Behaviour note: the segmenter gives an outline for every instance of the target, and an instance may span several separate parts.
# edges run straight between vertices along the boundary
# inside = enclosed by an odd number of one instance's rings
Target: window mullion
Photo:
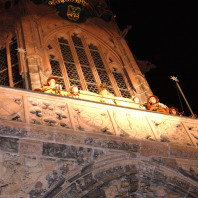
[[[121,97],[121,94],[118,87],[114,77],[109,67],[107,62],[103,51],[101,46],[99,44],[98,49],[98,50],[100,54],[106,70],[107,74],[109,77],[111,83],[115,92],[116,96]]]
[[[75,48],[74,44],[70,35],[69,34],[68,40],[69,44],[73,57],[76,68],[80,79],[81,85],[83,90],[88,90],[87,87],[86,83],[81,67],[80,62],[79,62],[77,54]]]
[[[6,49],[7,61],[8,71],[9,81],[9,85],[10,87],[14,87],[12,73],[11,59],[10,50],[9,44],[10,43],[6,42]]]

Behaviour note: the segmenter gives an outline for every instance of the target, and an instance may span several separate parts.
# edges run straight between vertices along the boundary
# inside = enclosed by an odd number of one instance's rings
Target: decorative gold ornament
[[[80,13],[81,9],[80,7],[77,7],[70,5],[68,7],[67,15],[68,19],[73,20],[71,21],[75,21],[79,20]]]
[[[85,0],[50,0],[48,3],[49,5],[54,6],[58,4],[65,3],[74,3],[79,4],[83,6],[87,6],[85,5],[87,4]]]

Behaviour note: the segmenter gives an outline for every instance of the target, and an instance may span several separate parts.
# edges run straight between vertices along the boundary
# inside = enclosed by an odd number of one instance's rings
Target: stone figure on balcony
[[[168,113],[169,115],[169,108],[164,104],[160,103],[158,97],[154,95],[153,95],[149,97],[147,101],[147,110],[159,112],[164,113]]]
[[[138,108],[142,109],[146,109],[146,107],[141,104],[140,101],[139,97],[138,96],[134,96],[132,100],[133,100],[133,101],[137,107]]]
[[[169,109],[169,113],[175,115],[179,115],[179,111],[176,107],[172,107],[170,108]]]
[[[113,94],[108,91],[108,86],[104,83],[105,84],[101,84],[99,88],[100,89],[101,101],[103,103],[112,104],[116,104],[115,102],[115,98]]]
[[[51,94],[63,95],[62,86],[59,84],[57,84],[57,78],[55,77],[50,77],[47,79],[47,83],[46,83],[47,85],[42,87],[42,88],[36,89],[33,91],[38,91]]]
[[[68,97],[79,98],[79,90],[77,85],[73,85],[70,89],[70,93],[67,95],[70,96]]]

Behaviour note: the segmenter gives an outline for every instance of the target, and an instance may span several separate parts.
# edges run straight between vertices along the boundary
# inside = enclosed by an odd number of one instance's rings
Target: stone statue
[[[159,100],[157,96],[153,95],[149,97],[147,101],[147,110],[159,112],[164,113],[168,113],[169,115],[169,108],[165,105],[159,102]]]
[[[77,85],[73,85],[70,89],[70,92],[67,96],[75,98],[79,98],[79,90]]]
[[[99,88],[100,89],[101,101],[103,103],[112,104],[116,104],[115,102],[115,98],[113,94],[111,94],[108,90],[108,86],[104,83],[105,84],[101,84]]]
[[[52,76],[53,77],[49,77],[47,80],[47,84],[46,82],[47,85],[42,87],[42,88],[35,89],[34,91],[38,91],[46,93],[61,95],[67,95],[63,92],[65,91],[62,91],[62,86],[59,84],[57,84],[57,78]]]
[[[179,112],[177,108],[176,107],[172,107],[169,109],[169,113],[175,115],[179,115]]]

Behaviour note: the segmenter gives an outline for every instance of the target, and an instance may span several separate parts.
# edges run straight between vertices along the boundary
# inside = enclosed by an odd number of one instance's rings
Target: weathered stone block
[[[160,143],[162,144],[155,142],[156,143],[143,141],[141,143],[140,153],[144,156],[159,156],[168,157],[168,146],[166,144]]]
[[[196,160],[198,159],[198,155],[197,148],[189,147],[182,147],[174,145],[170,145],[170,156],[178,158],[192,159]]]
[[[20,143],[20,153],[23,154],[33,155],[40,156],[42,152],[42,142],[27,140],[21,140]]]
[[[152,160],[152,162],[162,165],[172,168],[176,170],[178,169],[178,165],[176,159],[168,158],[154,157],[150,160]]]
[[[4,151],[17,153],[18,152],[19,142],[18,143],[19,139],[4,137],[0,137],[0,150]]]

